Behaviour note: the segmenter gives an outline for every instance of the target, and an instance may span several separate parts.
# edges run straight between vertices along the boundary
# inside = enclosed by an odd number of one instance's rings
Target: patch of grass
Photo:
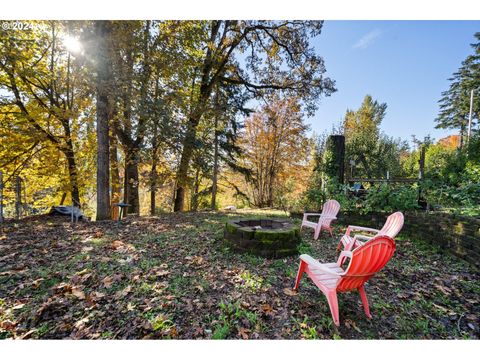
[[[48,323],[44,323],[39,328],[38,327],[36,332],[39,337],[43,337],[46,333],[47,334],[50,329],[49,325]]]
[[[240,273],[240,277],[243,281],[243,283],[239,286],[250,290],[253,292],[256,292],[260,290],[264,284],[264,282],[263,278],[251,273],[247,270],[244,271]]]
[[[303,240],[302,240],[300,244],[298,249],[300,254],[312,254],[313,250],[311,244]]]
[[[96,246],[101,246],[107,244],[110,240],[109,238],[105,237],[100,237],[98,238],[93,238],[88,241],[88,243],[89,243]]]
[[[168,336],[173,328],[175,327],[175,323],[172,319],[170,314],[162,312],[157,309],[153,309],[143,313],[143,317],[148,320],[152,327],[153,331],[161,333],[164,336]]]
[[[377,315],[381,315],[385,310],[390,310],[394,308],[394,306],[389,302],[381,298],[375,298],[374,301],[369,301],[371,302],[370,307],[372,311],[372,314],[374,311]]]
[[[254,266],[252,267],[256,267],[262,264],[264,264],[263,263],[265,259],[258,256],[247,254],[244,254],[240,255],[242,262],[248,263],[248,264]]]
[[[10,331],[6,331],[2,329],[0,329],[0,340],[3,340],[13,337],[13,335]]]
[[[224,324],[220,326],[216,326],[213,332],[212,339],[217,340],[226,339],[230,333],[231,331],[230,325],[228,324]]]
[[[146,258],[144,257],[137,263],[139,268],[143,270],[143,271],[147,271],[156,266],[158,266],[162,263],[161,259],[153,258]]]
[[[233,329],[240,324],[243,326],[247,325],[251,328],[261,327],[259,324],[259,319],[257,313],[249,310],[241,306],[240,302],[231,303],[227,303],[222,301],[219,306],[220,310],[220,315],[218,319],[219,324],[215,326],[214,332],[212,336],[213,339],[224,339],[228,337]]]
[[[463,289],[467,291],[468,292],[472,292],[475,294],[480,295],[480,282],[461,281],[459,284],[463,287]]]
[[[249,324],[256,325],[258,322],[258,317],[257,313],[250,311],[245,310],[242,315],[243,316],[251,323]]]
[[[198,277],[196,280],[196,286],[200,286],[205,292],[210,286],[210,282],[206,279],[203,277]]]
[[[94,268],[102,276],[104,276],[111,275],[115,270],[114,266],[112,266],[113,262],[113,258],[112,261],[105,261],[97,262],[96,264],[92,264],[92,268]]]
[[[76,254],[64,263],[60,263],[55,266],[55,270],[63,270],[68,269],[75,270],[79,263],[86,261],[89,257],[89,255],[84,253],[79,253],[77,254]]]
[[[152,327],[154,331],[168,331],[174,326],[174,322],[170,319],[164,314],[158,314],[151,322]]]
[[[298,271],[298,264],[293,264],[295,265],[290,265],[284,268],[284,272],[286,277],[288,278],[292,278],[294,281]],[[306,283],[304,280],[303,283]],[[305,275],[306,274],[302,275],[305,276]],[[302,278],[303,280],[303,277]]]
[[[7,320],[14,322],[15,320],[12,314],[12,310],[8,307],[4,299],[0,298],[0,322]],[[9,338],[13,337],[13,333],[7,330],[6,330],[2,327],[0,327],[0,340]]]
[[[430,329],[434,327],[430,320],[423,318],[418,318],[415,320],[415,324],[417,331],[418,331],[424,336],[429,336],[430,330]]]
[[[273,261],[270,266],[275,269],[283,269],[285,265],[285,261],[282,259],[277,259]]]
[[[140,296],[147,296],[151,295],[154,291],[154,287],[150,284],[146,282],[142,282],[139,286],[135,286],[134,288],[134,292]]]
[[[51,288],[61,282],[61,279],[53,277],[52,278],[48,278],[44,280],[41,284],[41,288],[45,290],[47,290]]]
[[[102,331],[101,338],[104,339],[112,339],[113,337],[113,332],[111,331],[104,331],[103,333]]]
[[[319,339],[316,327],[314,326],[310,326],[308,323],[308,316],[304,316],[303,321],[299,321],[296,319],[294,320],[296,323],[301,334],[302,334],[302,338],[307,339]]]
[[[143,235],[143,236],[137,239],[137,243],[140,244],[145,244],[154,243],[158,246],[159,245],[165,244],[165,240],[167,239],[167,234],[166,232],[164,233],[156,233]]]
[[[310,327],[307,326],[305,329],[301,329],[302,336],[306,339],[317,339],[319,338],[317,333],[316,326]]]
[[[183,292],[188,291],[192,284],[192,280],[188,277],[184,277],[181,273],[177,275],[173,276],[171,280],[168,283],[168,287],[171,292],[175,295],[181,295]]]
[[[116,281],[115,280],[109,288],[105,288],[105,292],[110,295],[122,290],[131,283],[130,282],[128,279],[121,279],[123,280]]]
[[[328,308],[328,312],[329,313],[325,314],[329,316],[323,316],[318,320],[315,323],[316,327],[321,331],[323,331],[329,329],[335,329],[335,325],[334,325],[332,317],[330,316],[330,312]]]

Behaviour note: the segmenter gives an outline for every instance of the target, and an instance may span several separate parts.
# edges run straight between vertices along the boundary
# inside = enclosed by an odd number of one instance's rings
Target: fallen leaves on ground
[[[283,293],[289,296],[297,296],[298,294],[298,292],[290,288],[284,288],[283,291]]]
[[[32,217],[18,222],[6,221],[0,229],[1,249],[0,265],[0,338],[143,339],[235,338],[240,339],[360,338],[479,338],[479,274],[475,269],[461,260],[448,256],[413,239],[399,239],[393,260],[366,284],[373,319],[366,318],[357,292],[339,294],[341,327],[335,328],[325,297],[305,275],[297,292],[292,289],[298,265],[296,255],[279,261],[232,253],[222,241],[224,223],[229,216],[220,212],[169,214],[148,218],[128,217],[119,225],[115,222],[79,223],[74,227],[60,218],[45,216]],[[326,236],[314,242],[310,232],[302,231],[303,243],[316,258],[335,261],[336,240]],[[336,232],[339,237],[345,229],[337,226]]]

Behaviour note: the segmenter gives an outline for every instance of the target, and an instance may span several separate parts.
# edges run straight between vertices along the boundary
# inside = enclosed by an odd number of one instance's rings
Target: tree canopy
[[[241,20],[190,21],[152,20],[108,21],[35,21],[30,28],[20,31],[0,29],[0,169],[3,173],[7,210],[13,207],[16,176],[23,177],[25,192],[23,202],[30,204],[32,211],[43,211],[54,204],[75,205],[98,220],[118,217],[116,203],[128,203],[128,213],[154,215],[162,211],[214,209],[227,205],[299,208],[314,198],[316,210],[328,195],[343,196],[349,178],[383,179],[389,171],[390,177],[417,176],[419,151],[410,149],[405,141],[386,135],[381,129],[387,114],[387,105],[367,94],[358,109],[347,109],[340,128],[318,136],[311,133],[307,121],[317,110],[321,99],[336,92],[335,81],[328,76],[322,54],[312,44],[322,33],[323,21],[280,20],[276,21]],[[477,138],[475,133],[465,153],[428,139],[412,142],[427,149],[426,177],[439,186],[459,189],[478,177]],[[479,94],[480,33],[475,33],[474,54],[468,56],[451,79],[451,88],[442,94],[437,127],[460,129],[465,134],[471,90]],[[337,166],[336,172],[345,171],[336,182],[327,181],[329,135],[343,135],[345,139],[345,166]],[[474,134],[478,129],[479,97],[475,94],[473,108]]]

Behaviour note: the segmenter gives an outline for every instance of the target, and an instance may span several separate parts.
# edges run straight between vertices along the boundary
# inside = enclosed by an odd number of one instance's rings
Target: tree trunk
[[[67,144],[68,148],[64,151],[67,161],[69,177],[71,192],[72,201],[73,205],[80,208],[81,206],[79,192],[78,181],[78,177],[75,158],[74,156],[74,152],[72,148],[70,148],[72,145],[71,140],[67,140]]]
[[[218,139],[219,135],[218,124],[218,116],[216,113],[215,118],[214,151],[214,164],[213,169],[212,186],[211,209],[214,210],[216,209],[216,199],[217,192],[218,170],[218,160],[219,156]]]
[[[179,168],[177,174],[177,184],[176,195],[174,203],[174,210],[175,212],[184,210],[186,187],[188,184],[188,171],[191,158],[193,153],[196,137],[196,129],[205,110],[206,105],[210,96],[211,88],[207,88],[203,83],[200,87],[200,96],[196,107],[189,119],[188,127],[186,133],[183,143],[183,148]]]
[[[67,194],[66,192],[63,192],[59,206],[60,205],[64,205],[64,204]]]
[[[269,176],[267,191],[267,206],[269,207],[273,207],[274,189],[274,179],[275,181],[274,175],[270,174]]]
[[[153,216],[155,215],[156,206],[155,195],[156,197],[157,176],[156,171],[157,165],[157,161],[154,153],[154,157],[152,160],[152,165],[150,175],[150,215]]]
[[[125,154],[124,202],[131,206],[125,209],[127,213],[132,213],[140,215],[139,192],[139,176],[138,167],[140,160],[140,152],[146,127],[147,118],[145,111],[149,86],[149,80],[152,73],[150,63],[149,45],[150,29],[150,21],[147,21],[144,31],[143,62],[142,76],[140,80],[140,110],[136,126],[137,130],[136,139],[132,138],[132,113],[131,108],[134,77],[134,61],[135,55],[132,51],[126,52],[126,66],[122,77],[127,81],[127,88],[122,97],[124,109],[123,114],[123,129],[119,126],[116,127],[117,134],[123,146]]]
[[[157,181],[157,157],[158,141],[157,143],[158,133],[157,122],[154,122],[153,130],[152,149],[151,151],[152,163],[150,174],[150,215],[154,217],[156,210],[156,200],[155,200]],[[155,98],[157,99],[158,89],[158,78],[156,82]]]
[[[200,173],[200,169],[198,168],[197,168],[195,176],[193,193],[191,201],[191,210],[193,211],[197,211],[198,209],[198,202],[199,184],[200,180],[199,177]]]
[[[66,157],[68,170],[72,203],[75,206],[81,208],[78,179],[78,174],[76,165],[75,154],[74,152],[70,126],[70,122],[68,118],[64,119],[61,119],[62,126],[64,130],[65,136],[65,143],[61,150]]]
[[[195,122],[191,120],[189,124],[185,138],[183,144],[183,149],[180,162],[179,168],[177,174],[177,184],[176,195],[174,205],[174,212],[184,211],[185,196],[186,188],[188,184],[188,173],[189,163],[193,153],[194,144],[196,135],[196,127]]]
[[[110,160],[111,190],[111,219],[118,219],[119,213],[119,207],[113,204],[120,203],[121,188],[118,159],[118,141],[114,133],[111,132],[110,137]]]
[[[111,73],[111,66],[109,50],[108,38],[110,31],[108,21],[97,21],[95,24],[98,42],[97,73],[97,95],[96,99],[97,117],[97,209],[96,220],[104,220],[110,218],[109,174],[109,116],[110,112],[109,105],[109,90],[108,83]]]
[[[200,93],[197,101],[194,101],[193,92],[195,86],[196,72],[192,82],[192,89],[191,104],[193,104],[186,135],[183,144],[183,148],[179,168],[177,174],[177,183],[176,194],[174,204],[174,211],[176,212],[184,210],[186,188],[188,181],[188,171],[189,165],[193,152],[196,134],[196,128],[207,106],[214,83],[213,79],[209,79],[213,67],[212,56],[214,50],[210,47],[207,48],[201,74]],[[220,21],[214,21],[212,25],[210,40],[213,44],[220,27]]]
[[[128,213],[136,214],[140,215],[139,202],[139,191],[138,187],[139,183],[138,162],[138,149],[130,148],[126,148],[125,155],[125,165],[124,198],[124,202],[131,205],[125,209],[127,214]]]
[[[155,198],[156,194],[155,190],[152,190],[150,194],[150,214],[151,216],[155,216],[156,212],[156,200]]]

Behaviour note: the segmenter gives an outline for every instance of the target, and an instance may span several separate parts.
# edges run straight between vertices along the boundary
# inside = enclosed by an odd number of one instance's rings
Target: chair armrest
[[[357,231],[372,232],[377,233],[381,230],[371,228],[356,226],[349,225],[347,228],[346,235],[350,235],[350,234],[352,230]]]
[[[311,257],[310,255],[306,254],[302,254],[300,257],[301,260],[308,264],[309,267],[314,269],[319,270],[324,273],[340,277],[345,273],[338,273],[333,271],[316,260]]]
[[[304,213],[304,216],[322,216],[324,218],[332,219],[336,219],[336,216],[326,215],[325,215],[322,213]]]
[[[322,219],[330,220],[334,220],[338,218],[336,216],[324,215],[320,214],[322,213],[304,213],[304,215],[303,220],[307,220],[307,217],[310,216],[318,216]]]
[[[352,256],[353,256],[351,251],[342,251],[339,256],[337,260],[337,265],[340,266],[344,263],[345,259],[346,258],[350,258],[351,260]]]
[[[372,239],[373,237],[366,236],[364,235],[357,234],[354,236],[354,240],[362,240],[367,241]]]
[[[333,220],[338,218],[335,216],[325,215],[320,216],[324,219],[329,219]]]
[[[304,213],[304,217],[309,216],[320,216],[323,214],[319,213]]]

